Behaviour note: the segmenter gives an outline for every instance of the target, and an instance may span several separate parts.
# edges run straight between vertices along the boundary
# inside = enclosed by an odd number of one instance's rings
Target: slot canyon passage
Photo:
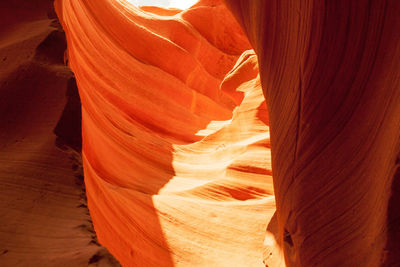
[[[124,0],[17,0],[0,2],[0,266],[179,266],[400,266],[400,15],[400,2],[396,0],[201,0],[187,10],[152,7],[136,7]]]

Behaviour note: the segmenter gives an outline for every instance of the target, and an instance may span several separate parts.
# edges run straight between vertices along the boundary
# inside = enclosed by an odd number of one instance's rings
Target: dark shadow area
[[[81,141],[80,132],[80,107],[74,79],[70,70],[64,66],[65,36],[55,16],[52,0],[18,1],[4,1],[0,3],[0,44],[4,36],[2,30],[6,29],[11,35],[24,38],[9,38],[6,46],[0,46],[0,54],[6,54],[1,58],[0,69],[8,72],[0,72],[0,260],[0,266],[88,266],[90,260],[96,255],[98,260],[90,266],[120,266],[108,252],[98,244],[91,222],[86,203],[80,154]],[[63,151],[56,147],[56,138],[53,131],[60,135],[59,139],[63,146]],[[32,23],[44,28],[26,30],[25,23]],[[27,38],[32,30],[38,32],[31,38]],[[68,99],[66,104],[65,91]]]
[[[82,129],[81,122],[82,118],[81,111],[81,104],[75,78],[71,77],[67,83],[67,90],[66,94],[67,98],[67,102],[65,106],[61,116],[54,130],[57,137],[56,142],[57,146],[62,147],[66,145],[80,152],[82,148]]]
[[[35,61],[40,62],[47,64],[63,64],[64,60],[64,52],[66,49],[66,41],[64,32],[60,30],[54,30],[47,36],[45,40],[41,42],[39,46],[36,48],[36,52],[34,58]],[[57,24],[53,23],[54,26],[58,26]]]
[[[387,241],[386,246],[384,252],[384,260],[383,267],[391,267],[400,266],[400,154],[396,163],[397,169],[394,176],[391,189],[391,196],[389,202],[388,208],[387,229]]]

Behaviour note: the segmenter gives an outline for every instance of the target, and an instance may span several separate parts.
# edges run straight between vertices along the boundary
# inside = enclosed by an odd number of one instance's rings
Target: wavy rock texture
[[[79,112],[74,80],[62,61],[68,62],[76,75],[83,107],[83,156],[89,208],[99,239],[125,266],[261,266],[305,266],[398,266],[400,261],[400,174],[399,170],[400,132],[400,20],[400,3],[395,0],[323,1],[229,0],[225,2],[243,28],[247,38],[221,1],[204,0],[186,11],[153,7],[136,8],[122,0],[55,0],[58,14],[67,32],[69,52],[64,55],[65,42],[47,0],[15,0],[0,2],[0,162],[0,266],[59,266],[118,265],[104,249],[98,246],[85,205],[79,171]],[[68,154],[55,147],[69,144]],[[272,187],[270,148],[274,173]]]
[[[168,10],[152,7],[137,8],[124,1],[56,0],[56,10],[66,32],[68,44],[68,62],[76,77],[82,104],[83,160],[89,209],[99,240],[124,266],[263,266],[265,229],[275,210],[270,161],[268,116],[258,74],[257,59],[239,25],[220,1],[202,1],[186,11]]]
[[[399,165],[400,137],[400,22],[399,18],[400,2],[395,0],[351,1],[335,1],[225,0],[244,28],[259,59],[261,81],[267,101],[270,121],[273,176],[277,209],[278,242],[284,251],[287,266],[399,266],[399,209],[399,172],[395,173]]]

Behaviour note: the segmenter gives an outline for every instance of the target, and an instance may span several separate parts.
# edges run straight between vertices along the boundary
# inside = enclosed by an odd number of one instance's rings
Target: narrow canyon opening
[[[198,0],[126,0],[137,7],[151,7],[149,6],[157,7],[165,9],[176,9],[185,10],[189,8],[198,2]]]
[[[110,252],[125,266],[397,266],[399,262],[400,94],[399,72],[400,68],[400,2],[395,0],[320,1],[282,0],[202,0],[194,2],[174,0],[34,0],[0,0],[0,205],[0,266],[120,266]],[[164,6],[147,6],[153,2]],[[274,165],[273,185],[271,160]]]

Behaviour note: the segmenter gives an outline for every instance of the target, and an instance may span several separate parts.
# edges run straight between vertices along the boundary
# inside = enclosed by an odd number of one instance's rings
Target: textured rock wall
[[[56,9],[67,35],[69,65],[75,74],[82,103],[83,158],[89,209],[99,240],[123,265],[130,266],[247,266],[263,266],[265,229],[275,210],[270,161],[268,116],[258,74],[257,59],[240,27],[221,1],[202,1],[185,11],[147,7],[139,9],[124,1],[56,0]]]
[[[65,37],[54,10],[53,1],[49,0],[23,1],[0,1],[0,234],[0,266],[95,266],[100,263],[109,266],[119,266],[108,252],[97,243],[86,204],[82,169],[79,150],[81,133],[80,124],[80,103],[72,72],[64,65]],[[65,95],[67,90],[68,100]]]
[[[273,171],[277,210],[278,240],[285,254],[286,263],[290,266],[391,266],[399,265],[398,246],[399,226],[398,178],[392,179],[399,164],[398,157],[400,149],[400,60],[400,2],[395,0],[359,1],[331,1],[227,0],[225,1],[245,30],[259,60],[261,80],[268,107],[270,121]]]

